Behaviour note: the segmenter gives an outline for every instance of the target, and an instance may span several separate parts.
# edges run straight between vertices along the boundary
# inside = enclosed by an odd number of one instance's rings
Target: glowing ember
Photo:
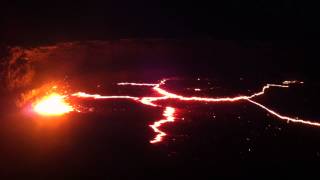
[[[66,102],[65,101],[65,96],[60,95],[56,93],[53,93],[47,96],[46,96],[38,102],[33,106],[33,110],[37,113],[41,115],[48,116],[57,116],[62,115],[66,113],[70,112],[74,110],[74,108]]]

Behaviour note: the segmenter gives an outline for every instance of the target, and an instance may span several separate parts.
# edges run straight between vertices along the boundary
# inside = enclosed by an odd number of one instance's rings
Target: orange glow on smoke
[[[44,97],[33,106],[33,110],[37,113],[44,116],[59,116],[70,112],[74,110],[74,109],[71,105],[66,102],[65,101],[65,96],[60,95],[56,93],[53,93],[49,95]]]

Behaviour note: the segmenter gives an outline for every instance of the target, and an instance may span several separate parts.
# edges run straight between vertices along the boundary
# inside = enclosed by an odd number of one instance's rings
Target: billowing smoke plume
[[[32,59],[29,59],[26,54],[24,49],[19,47],[17,47],[9,49],[9,53],[8,57],[5,57],[4,64],[4,79],[5,87],[9,90],[14,90],[28,86],[32,81],[33,78],[35,74],[35,71],[32,64],[33,64]]]

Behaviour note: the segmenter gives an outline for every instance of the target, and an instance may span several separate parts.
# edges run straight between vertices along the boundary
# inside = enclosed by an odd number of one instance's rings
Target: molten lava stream
[[[166,107],[164,111],[163,116],[166,119],[162,119],[158,121],[154,122],[154,124],[150,125],[149,125],[153,130],[157,134],[154,139],[149,142],[151,143],[157,143],[162,141],[164,136],[168,135],[167,134],[159,129],[163,124],[170,122],[174,122],[175,120],[175,108],[170,107]]]

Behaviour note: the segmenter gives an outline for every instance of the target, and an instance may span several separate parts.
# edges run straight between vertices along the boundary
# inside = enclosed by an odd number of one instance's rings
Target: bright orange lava
[[[66,102],[65,101],[65,96],[57,94],[58,93],[53,93],[49,95],[44,97],[33,106],[33,110],[37,113],[44,116],[59,116],[70,112],[74,110],[74,109],[71,105]]]

